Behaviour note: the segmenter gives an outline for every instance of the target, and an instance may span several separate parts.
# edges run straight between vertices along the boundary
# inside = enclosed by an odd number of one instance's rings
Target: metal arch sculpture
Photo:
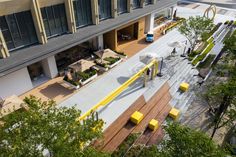
[[[205,11],[203,16],[209,18],[210,19],[210,18],[209,15],[210,17],[209,13],[212,12],[213,14],[212,18],[211,19],[211,20],[214,20],[216,13],[216,6],[212,4],[205,10]]]

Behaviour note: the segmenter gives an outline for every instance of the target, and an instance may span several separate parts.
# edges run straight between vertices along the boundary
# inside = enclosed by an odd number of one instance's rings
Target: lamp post
[[[157,75],[158,77],[162,77],[163,76],[162,72],[163,62],[164,60],[162,56],[161,58],[161,62],[160,71]]]
[[[186,57],[185,53],[187,45],[187,39],[185,42],[184,51],[183,49],[183,54],[179,55],[182,57]]]

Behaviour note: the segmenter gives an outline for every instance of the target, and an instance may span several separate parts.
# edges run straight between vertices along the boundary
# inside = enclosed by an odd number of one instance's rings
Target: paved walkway
[[[173,48],[169,47],[167,44],[176,41],[184,41],[187,39],[176,30],[173,30],[153,43],[149,46],[142,50],[132,57],[125,62],[119,65],[110,71],[94,82],[93,82],[77,93],[71,97],[58,105],[69,107],[74,106],[82,111],[82,114],[89,110],[93,106],[96,104],[111,92],[117,88],[121,85],[144,66],[139,60],[139,56],[148,53],[155,53],[161,57],[165,57],[169,56]],[[172,93],[178,96],[176,100],[173,104],[173,106],[177,106],[185,111],[186,111],[188,106],[188,102],[183,102],[179,100],[186,98],[191,95],[184,95],[176,92],[178,88],[179,81],[185,80],[194,81],[193,77],[189,77],[195,72],[191,70],[191,65],[189,65],[187,60],[182,60],[179,58],[176,59],[176,66],[174,62],[172,68],[171,65],[169,71],[175,70],[179,72],[178,74],[172,74],[173,77],[170,81],[168,77],[157,78],[154,80],[149,82],[147,87],[143,89],[143,83],[141,79],[132,85],[117,98],[111,103],[107,106],[99,110],[99,117],[103,119],[106,123],[105,128],[109,125],[125,111],[140,95],[144,94],[146,100],[148,100],[152,95],[156,91],[168,80],[173,86]],[[195,15],[202,15],[203,13],[199,11],[187,8],[178,7],[178,16],[182,16],[187,17]],[[232,17],[226,17],[222,15],[217,15],[216,18],[215,23],[229,19]],[[178,51],[178,55],[182,53],[183,50],[179,49]],[[181,64],[181,69],[177,68]],[[185,67],[187,67],[187,71],[185,72]],[[181,104],[185,104],[186,106],[181,106]]]

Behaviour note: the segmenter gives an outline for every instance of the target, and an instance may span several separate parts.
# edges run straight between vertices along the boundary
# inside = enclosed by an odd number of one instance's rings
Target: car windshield
[[[147,37],[153,37],[153,34],[147,34]]]

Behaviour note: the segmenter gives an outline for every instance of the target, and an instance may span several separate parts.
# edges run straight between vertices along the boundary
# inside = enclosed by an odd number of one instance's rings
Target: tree
[[[0,119],[6,123],[0,128],[0,156],[17,156],[38,157],[43,156],[43,152],[47,152],[50,156],[62,157],[67,156],[80,156],[85,157],[94,156],[90,154],[98,154],[95,156],[105,156],[108,155],[97,151],[90,147],[86,147],[87,144],[94,139],[101,136],[102,130],[103,120],[97,120],[93,116],[89,118],[82,123],[74,120],[79,117],[81,112],[74,108],[61,108],[54,106],[56,105],[54,101],[43,102],[35,97],[31,96],[30,98],[26,98],[25,101],[29,107],[28,111],[19,112],[17,111],[7,116]]]
[[[207,91],[204,94],[205,97],[210,107],[213,112],[213,131],[211,137],[213,138],[217,129],[218,129],[225,126],[231,126],[235,125],[233,123],[236,119],[236,78],[230,78],[230,79],[223,83],[221,82],[217,84],[211,85],[209,86]]]
[[[145,156],[152,157],[204,157],[224,157],[225,155],[224,151],[211,140],[208,136],[203,133],[178,124],[179,123],[172,123],[174,124],[169,124],[165,129],[169,138],[161,143],[159,149],[155,146],[149,147],[144,148],[140,155],[140,157],[147,157]]]
[[[231,36],[224,41],[225,47],[225,49],[229,51],[231,53],[232,53],[235,58],[236,58],[236,29]]]
[[[213,25],[213,21],[210,19],[205,17],[197,16],[195,17],[189,17],[189,19],[185,20],[179,28],[180,33],[184,35],[188,40],[191,46],[191,51],[192,53],[195,48],[199,39],[206,33],[207,33],[212,29]]]

